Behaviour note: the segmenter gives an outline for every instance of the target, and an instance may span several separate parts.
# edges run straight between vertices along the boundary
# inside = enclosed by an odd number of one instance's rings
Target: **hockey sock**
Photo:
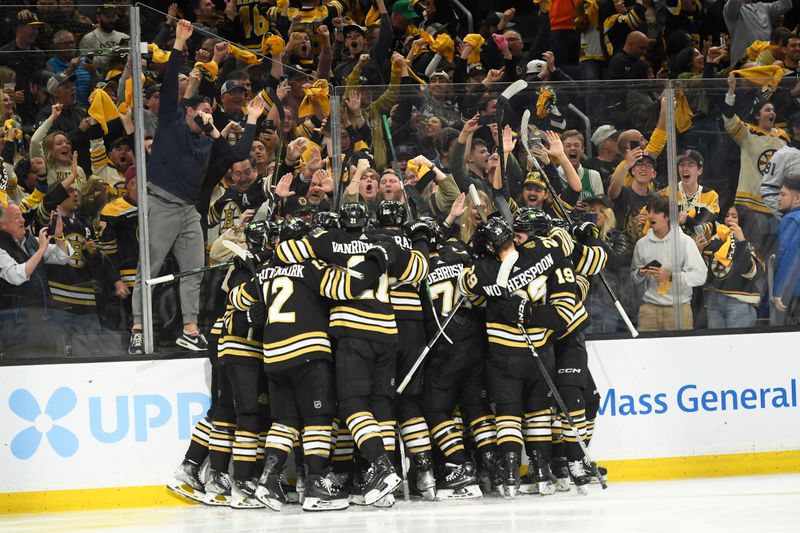
[[[208,456],[209,452],[209,441],[213,430],[213,426],[209,418],[205,417],[198,422],[193,429],[190,444],[184,458],[198,465],[202,464]]]
[[[475,445],[478,450],[486,446],[496,446],[497,442],[497,429],[495,416],[490,414],[470,421],[470,429]]]
[[[398,423],[394,420],[387,420],[378,422],[385,451],[392,457],[397,448],[397,441],[395,432],[395,428]]]
[[[401,436],[410,454],[416,454],[430,451],[432,449],[429,430],[424,418],[420,417],[416,417],[401,423],[400,429]]]
[[[588,398],[584,394],[584,399],[586,402],[586,430],[585,443],[588,447],[594,432],[596,418],[600,403],[600,397],[596,390]]]
[[[519,452],[523,446],[522,425],[522,418],[518,416],[496,416],[497,436],[497,443],[500,453],[503,454],[510,452]]]
[[[257,453],[259,434],[237,429],[234,436],[233,449],[233,477],[237,480],[248,480],[253,478],[255,473],[255,465],[257,458]]]
[[[434,440],[441,451],[445,458],[446,462],[456,464],[463,464],[466,460],[462,433],[456,429],[455,425],[452,420],[445,420],[434,427],[431,431]]]
[[[255,466],[254,470],[256,474],[260,474],[263,470],[264,466],[265,450],[265,446],[267,434],[267,430],[259,433]]]
[[[300,433],[295,427],[285,424],[274,422],[268,431],[265,446],[265,455],[273,454],[279,458],[279,464],[284,464],[296,441],[299,439]]]
[[[345,422],[355,442],[359,449],[369,462],[374,462],[377,458],[385,453],[381,428],[373,416],[369,411],[358,411],[346,417]]]
[[[567,461],[573,461],[582,460],[583,456],[583,452],[578,442],[578,435],[585,438],[586,430],[586,419],[585,404],[583,398],[583,392],[578,386],[560,386],[559,391],[569,412],[577,428],[577,434],[575,428],[569,424],[568,419],[563,413],[559,412],[559,416]]]
[[[236,424],[227,422],[213,421],[213,430],[209,441],[209,454],[210,466],[212,470],[220,472],[228,472],[235,432]]]
[[[345,425],[341,425],[340,419],[334,419],[332,430],[336,438],[332,456],[334,470],[338,473],[352,472],[352,467],[354,447],[354,442],[353,437],[349,430]]]
[[[537,410],[525,413],[523,423],[523,434],[525,442],[525,449],[530,458],[534,450],[539,451],[545,460],[549,460],[550,456],[552,439],[551,420],[551,411],[548,407],[547,409]]]
[[[303,427],[302,443],[304,459],[308,469],[309,475],[318,474],[322,474],[328,466],[330,462],[330,457],[333,444],[332,439],[332,426],[321,424],[319,425],[307,425]]]

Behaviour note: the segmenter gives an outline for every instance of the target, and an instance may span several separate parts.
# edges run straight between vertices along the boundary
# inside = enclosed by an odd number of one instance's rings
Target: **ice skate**
[[[265,504],[261,502],[256,498],[255,493],[257,489],[257,484],[251,480],[234,480],[231,495],[231,502],[230,507],[237,509],[260,509],[265,507]]]
[[[472,499],[481,497],[482,493],[475,474],[475,467],[469,462],[460,465],[449,463],[446,464],[446,475],[437,483],[436,496],[436,500],[447,500]]]
[[[585,471],[590,477],[591,483],[596,484],[600,484],[601,480],[597,478],[591,466],[591,464],[585,456],[583,462]],[[607,481],[607,469],[597,464],[597,468],[602,478],[602,481]]]
[[[572,461],[568,463],[569,474],[573,481],[579,494],[584,495],[589,494],[586,487],[590,482],[590,476],[585,473],[583,461]]]
[[[266,457],[264,472],[259,480],[255,493],[256,498],[262,503],[272,510],[279,511],[286,502],[286,497],[281,482],[279,458],[271,454]]]
[[[431,452],[423,452],[413,455],[413,460],[416,467],[416,488],[424,500],[431,501],[435,499],[436,481],[433,472],[433,468]]]
[[[205,490],[206,496],[204,503],[214,506],[229,506],[232,498],[232,486],[230,478],[227,473],[214,471],[210,471],[209,479],[205,485]]]
[[[534,494],[549,495],[554,493],[556,489],[555,484],[555,478],[550,470],[550,466],[541,457],[540,452],[534,451],[531,455],[529,462],[528,472],[522,477],[519,492],[523,494]]]
[[[308,483],[304,488],[304,500],[302,505],[303,511],[329,511],[346,509],[349,505],[348,496],[344,488],[339,482],[338,477],[331,472],[329,472],[321,476],[312,476],[308,478]]]
[[[569,492],[571,487],[571,482],[567,462],[565,457],[552,458],[551,464],[552,472],[556,479],[555,486],[557,492]]]
[[[372,463],[364,475],[363,485],[361,493],[363,496],[363,505],[371,505],[384,496],[392,492],[402,481],[395,471],[388,456],[384,454],[379,457],[374,463]]]
[[[495,451],[491,449],[481,452],[480,457],[486,471],[488,477],[490,490],[499,496],[503,496],[504,492],[503,486],[504,484],[504,476],[501,463]]]
[[[504,454],[504,472],[505,476],[504,485],[504,496],[510,498],[516,497],[521,483],[520,476],[520,456],[518,452],[508,452]]]
[[[204,485],[199,476],[201,467],[188,460],[184,460],[175,472],[174,477],[167,485],[168,489],[182,496],[198,502],[204,502],[206,497]]]
[[[373,505],[373,507],[382,508],[390,508],[394,506],[396,502],[395,495],[391,494],[387,494],[376,501]]]

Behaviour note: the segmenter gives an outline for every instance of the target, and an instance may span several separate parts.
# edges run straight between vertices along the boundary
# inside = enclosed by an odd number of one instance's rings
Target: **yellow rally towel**
[[[693,114],[684,91],[681,91],[676,95],[675,122],[676,127],[680,133],[683,133],[692,127],[692,120]]]
[[[6,141],[13,140],[8,138],[8,132],[14,128],[14,139],[22,139],[22,131],[16,127],[14,119],[10,118],[5,121],[3,126],[6,132]]]
[[[375,5],[372,5],[369,10],[365,18],[364,24],[366,28],[367,27],[380,24],[380,14],[378,10]]]
[[[717,227],[717,236],[724,241],[718,250],[714,254],[715,258],[726,267],[730,266],[732,260],[728,257],[732,242],[732,237],[730,228],[720,223]]]
[[[133,108],[133,99],[132,78],[129,77],[125,82],[125,100],[118,105],[119,111],[121,113],[127,113],[128,110]],[[145,79],[143,74],[142,79],[142,83],[144,83]]]
[[[314,108],[313,103],[316,102],[326,116],[330,116],[329,87],[327,80],[322,79],[315,81],[311,88],[303,89],[305,95],[298,109],[298,118],[310,116],[314,114]]]
[[[761,52],[770,47],[769,41],[755,41],[746,49],[745,54],[749,61],[755,61],[758,57]]]
[[[783,75],[789,69],[775,65],[766,65],[731,71],[735,75],[744,78],[765,88],[772,92],[775,91]]]
[[[152,55],[152,59],[154,63],[166,63],[169,59],[171,52],[165,51],[161,49],[154,43],[148,43],[148,50]]]
[[[210,83],[215,83],[217,80],[219,72],[219,67],[213,59],[208,62],[204,63],[199,61],[194,63],[194,68],[197,68],[201,73],[204,79]]]
[[[249,65],[261,64],[262,60],[258,58],[255,54],[247,50],[240,48],[229,43],[229,53],[238,61],[245,63]]]
[[[592,26],[596,28],[598,23],[599,6],[597,0],[584,0],[583,4],[584,6],[584,10]]]
[[[434,40],[427,32],[414,28],[414,35],[420,38],[424,42],[420,43],[418,38],[413,41],[409,59],[413,62],[423,53],[430,50]]]
[[[92,102],[89,107],[88,114],[99,123],[103,130],[104,134],[108,134],[108,129],[107,122],[120,117],[120,112],[108,94],[102,89],[94,89],[93,94]],[[131,81],[129,78],[126,82],[126,98],[127,96],[127,88]]]
[[[554,95],[553,91],[549,87],[545,86],[540,89],[539,94],[536,105],[536,114],[538,118],[542,119],[546,117],[549,111]]]
[[[481,49],[485,42],[485,40],[480,34],[476,34],[472,33],[474,34],[469,34],[464,37],[463,41],[468,44],[472,45],[473,48],[472,51],[467,59],[467,65],[480,62]]]
[[[310,161],[311,155],[311,151],[315,148],[321,151],[321,146],[313,141],[309,139],[305,149],[304,150],[301,155],[300,160],[301,164],[306,164]]]
[[[276,57],[280,55],[285,50],[285,41],[280,35],[276,34],[266,33],[262,39],[261,48],[262,55]]]
[[[407,168],[416,175],[420,179],[428,173],[432,169],[423,163],[418,165],[413,159],[409,159],[407,163]]]
[[[448,61],[452,63],[454,59],[455,45],[453,40],[447,33],[440,33],[430,45],[430,49],[435,53],[439,53]]]
[[[424,85],[427,83],[423,79],[418,76],[413,70],[410,65],[410,61],[406,60],[408,73],[410,78],[420,85]],[[398,67],[396,67],[393,62],[391,68],[393,74],[399,74],[401,69]]]

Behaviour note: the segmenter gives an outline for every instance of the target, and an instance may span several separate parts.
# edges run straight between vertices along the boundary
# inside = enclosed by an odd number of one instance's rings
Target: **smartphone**
[[[705,233],[702,225],[695,225],[693,229],[695,234],[699,237],[701,237],[705,240]]]
[[[478,125],[482,125],[483,126],[492,124],[497,122],[497,119],[495,115],[491,115],[485,114],[487,115],[481,115],[478,120]]]
[[[631,151],[640,147],[640,143],[637,139],[636,141],[630,141],[629,147]]]
[[[537,148],[541,150],[544,149],[543,143],[541,138],[540,137],[536,137],[531,139],[531,148]]]
[[[203,132],[207,134],[211,132],[214,128],[213,123],[205,124],[203,121],[202,117],[200,115],[196,115],[194,118],[195,123],[200,127]]]
[[[58,214],[56,213],[52,213],[51,216],[47,231],[48,237],[54,237],[56,230],[57,223],[58,219]]]
[[[662,266],[660,262],[657,260],[653,260],[644,266],[644,269],[656,268],[660,268]]]
[[[274,131],[276,128],[275,122],[272,120],[265,120],[263,128],[265,130],[270,130]]]

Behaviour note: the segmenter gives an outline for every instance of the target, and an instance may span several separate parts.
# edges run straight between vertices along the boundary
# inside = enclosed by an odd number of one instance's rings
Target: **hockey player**
[[[506,496],[514,497],[520,485],[520,460],[523,443],[523,417],[527,428],[538,428],[535,441],[529,441],[529,448],[544,452],[550,444],[549,414],[546,385],[531,355],[526,337],[530,340],[547,368],[553,368],[554,360],[551,338],[555,333],[586,319],[586,311],[577,303],[574,274],[566,251],[553,239],[536,237],[519,248],[519,256],[508,279],[509,296],[497,283],[501,262],[513,249],[513,230],[503,219],[491,218],[481,229],[490,255],[464,270],[458,285],[467,296],[487,296],[487,312],[486,321],[489,346],[487,373],[490,393],[496,405],[497,443],[503,460]],[[524,327],[524,333],[519,330],[518,323]]]
[[[400,426],[400,434],[417,470],[416,486],[426,500],[433,500],[435,495],[435,481],[431,449],[430,432],[422,413],[420,402],[422,394],[422,373],[418,372],[395,402],[394,407]],[[410,369],[426,342],[426,336],[418,283],[391,284],[389,295],[397,322],[398,336],[404,341],[399,344],[397,354],[397,376],[404,376]],[[424,279],[428,272],[428,240],[435,235],[435,228],[422,219],[408,224],[408,237],[404,234],[402,228],[406,222],[406,209],[400,201],[384,200],[379,203],[376,212],[376,224],[378,228],[368,233],[367,238],[379,242],[387,236],[410,253],[415,253],[420,266],[419,279]],[[390,279],[402,276],[403,272],[396,268],[390,268]],[[391,431],[394,439],[392,428],[381,428],[386,432]]]
[[[255,493],[259,500],[274,510],[280,510],[285,500],[280,484],[280,475],[288,453],[300,436],[301,420],[303,448],[308,475],[303,508],[308,511],[341,509],[348,507],[348,500],[328,466],[332,443],[332,420],[336,409],[331,345],[328,335],[328,306],[321,297],[343,301],[353,299],[367,290],[376,290],[379,277],[383,276],[392,252],[388,245],[374,247],[365,254],[365,260],[354,269],[362,279],[317,260],[282,266],[273,262],[259,272],[256,279],[238,287],[231,292],[231,301],[238,310],[248,311],[253,321],[264,323],[263,359],[270,386],[270,408],[275,421],[267,435],[265,468]],[[311,226],[300,218],[283,222],[280,233],[281,241],[291,245],[310,231]],[[266,302],[261,306],[254,295],[261,291]]]
[[[336,375],[340,417],[348,427],[359,449],[370,465],[364,476],[360,494],[354,496],[354,501],[370,505],[396,488],[401,482],[387,453],[387,445],[393,447],[395,422],[390,403],[395,394],[395,371],[397,344],[397,327],[394,313],[389,298],[389,276],[384,274],[379,280],[378,289],[364,291],[355,299],[335,305],[330,312],[330,335],[336,339]],[[366,252],[376,245],[357,234],[341,230],[332,230],[302,239],[279,244],[276,254],[278,259],[286,264],[319,258],[330,264],[351,268],[364,261]],[[420,253],[399,249],[391,271],[401,272],[397,277],[397,283],[419,283],[427,269],[427,265]],[[349,216],[342,216],[342,227],[350,225]],[[354,213],[361,213],[361,207],[352,208]]]

